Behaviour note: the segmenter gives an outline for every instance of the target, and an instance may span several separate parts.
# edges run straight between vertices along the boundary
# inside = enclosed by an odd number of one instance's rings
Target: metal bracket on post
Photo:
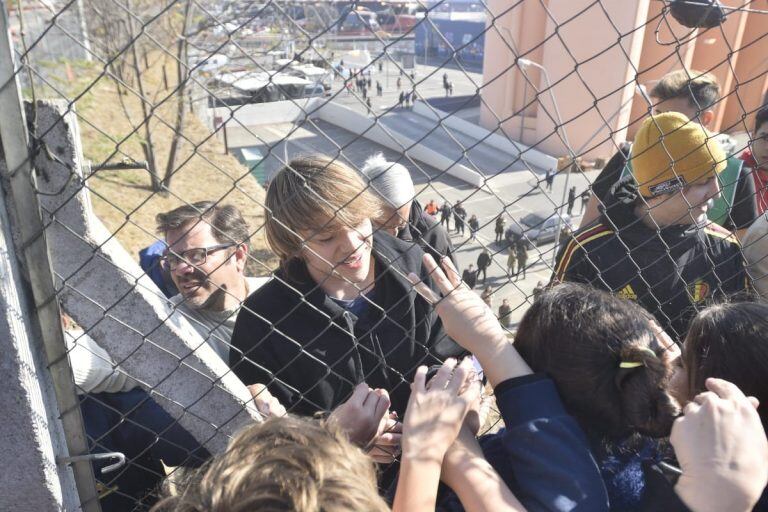
[[[16,212],[15,218],[20,220],[17,226],[23,248],[19,257],[25,262],[36,309],[36,317],[47,360],[59,362],[49,367],[64,430],[69,455],[76,457],[88,455],[88,446],[82,417],[71,371],[68,361],[54,281],[38,198],[35,192],[35,177],[32,172],[26,120],[20,90],[6,6],[4,1],[0,7],[0,114],[0,137],[8,170],[9,194]],[[89,460],[77,459],[72,465],[82,510],[86,512],[97,512],[101,510],[93,471]]]

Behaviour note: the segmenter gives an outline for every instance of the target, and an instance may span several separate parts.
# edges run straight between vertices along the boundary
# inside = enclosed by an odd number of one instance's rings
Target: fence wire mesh
[[[714,15],[705,2],[586,0],[318,2],[276,1],[17,0],[5,4],[16,65],[1,88],[20,87],[25,101],[35,184],[56,279],[56,296],[37,301],[60,303],[69,357],[49,365],[72,365],[80,407],[61,414],[82,414],[92,453],[123,452],[126,464],[105,472],[111,460],[93,462],[103,510],[145,510],[153,504],[163,477],[200,464],[244,423],[268,414],[260,394],[266,388],[290,412],[307,415],[334,409],[347,400],[358,382],[389,391],[393,409],[402,417],[415,367],[463,353],[446,338],[433,309],[413,292],[406,275],[421,272],[420,251],[448,257],[494,311],[512,339],[516,325],[538,293],[553,280],[581,280],[639,302],[679,341],[693,310],[713,299],[751,289],[743,257],[758,292],[765,274],[767,125],[756,125],[768,83],[766,14],[754,1],[727,1]],[[710,158],[697,176],[682,162],[692,154]],[[689,113],[682,123],[659,117],[643,125],[652,111]],[[499,416],[491,404],[481,432],[499,429]],[[657,194],[683,185],[696,187],[698,195]],[[662,133],[640,151],[636,134],[654,132]],[[639,171],[643,153],[656,158],[654,172]],[[725,168],[714,181],[699,179],[722,163]],[[717,226],[696,224],[707,210]],[[683,70],[679,84],[664,81],[675,70]],[[699,123],[712,132],[700,141]],[[708,145],[716,137],[723,152]]]

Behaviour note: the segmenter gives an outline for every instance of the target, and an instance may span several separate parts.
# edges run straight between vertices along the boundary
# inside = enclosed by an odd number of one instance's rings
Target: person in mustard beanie
[[[725,167],[718,175],[722,193],[708,207],[707,215],[709,219],[731,231],[741,238],[759,215],[759,182],[745,161],[736,154],[737,143],[728,134],[713,134],[728,156]],[[680,112],[693,122],[711,130],[716,124],[716,108],[721,96],[721,89],[714,75],[693,70],[679,69],[666,74],[652,86],[649,95],[649,106],[654,114]],[[598,220],[610,190],[617,182],[634,174],[632,157],[637,152],[631,143],[623,143],[620,150],[610,159],[590,187],[591,192],[579,227],[584,227]]]
[[[635,138],[633,149],[632,162],[635,179],[638,184],[638,191],[643,197],[650,198],[681,189],[687,185],[709,180],[726,168],[726,156],[721,146],[703,126],[688,119],[683,113],[671,112],[651,116],[644,121]],[[712,180],[712,185],[716,185],[716,180]]]
[[[713,200],[721,195],[718,175],[725,167],[726,154],[706,129],[677,112],[649,116],[637,133],[632,153],[633,173],[613,186],[605,200],[606,205],[598,222],[580,229],[560,252],[553,280],[583,282],[637,302],[653,315],[665,331],[677,341],[684,339],[689,321],[699,308],[712,300],[746,290],[748,282],[739,245],[732,233],[709,220],[706,214]]]

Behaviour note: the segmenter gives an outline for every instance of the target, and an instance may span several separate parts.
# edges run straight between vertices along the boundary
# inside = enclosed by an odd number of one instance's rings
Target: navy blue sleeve
[[[508,380],[498,385],[495,391],[497,404],[506,426],[502,439],[505,454],[514,473],[516,484],[516,496],[529,511],[566,511],[570,512],[583,511],[595,512],[609,509],[608,496],[597,465],[590,451],[586,437],[574,419],[565,412],[554,383],[543,375],[535,375]]]

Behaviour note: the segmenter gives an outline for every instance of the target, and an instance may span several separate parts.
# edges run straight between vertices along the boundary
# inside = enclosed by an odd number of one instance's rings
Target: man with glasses
[[[268,278],[245,277],[244,273],[248,252],[248,227],[238,209],[230,205],[219,205],[210,201],[203,201],[179,207],[156,216],[157,231],[164,235],[167,248],[162,260],[179,292],[171,300],[177,312],[185,316],[197,331],[225,362],[229,362],[230,341],[238,311],[248,295],[260,287]]]

